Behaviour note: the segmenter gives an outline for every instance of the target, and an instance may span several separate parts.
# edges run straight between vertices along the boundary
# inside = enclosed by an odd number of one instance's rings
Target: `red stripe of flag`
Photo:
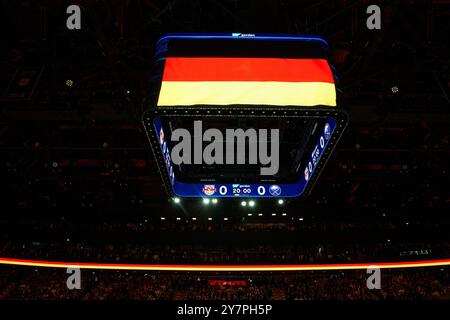
[[[290,82],[321,82],[334,83],[333,76],[327,61],[323,59],[299,59],[265,58],[232,58],[202,57],[187,58],[183,57],[167,57],[163,77],[163,81],[267,81]]]

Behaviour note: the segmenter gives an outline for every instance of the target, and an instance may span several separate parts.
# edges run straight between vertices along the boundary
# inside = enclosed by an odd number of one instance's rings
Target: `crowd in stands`
[[[356,223],[304,223],[282,222],[267,223],[244,222],[215,224],[202,222],[170,222],[148,223],[144,220],[140,222],[92,224],[92,229],[88,233],[84,227],[71,228],[67,222],[35,224],[35,232],[24,231],[14,238],[14,231],[8,230],[0,235],[0,257],[101,263],[238,264],[290,264],[372,262],[449,258],[450,243],[437,237],[432,241],[421,241],[419,235],[407,238],[364,237],[354,238],[350,235],[365,233],[372,229],[369,225],[363,226]],[[82,271],[82,288],[78,290],[68,290],[66,285],[67,275],[65,270],[41,269],[0,266],[0,299],[58,299],[103,300],[128,299],[141,300],[178,299],[216,300],[260,300],[275,299],[308,300],[327,299],[336,300],[371,299],[450,299],[450,284],[448,268],[438,268],[382,270],[382,290],[368,290],[366,284],[367,275],[365,271],[349,271],[254,274],[238,274],[248,280],[248,286],[212,286],[208,282],[212,275],[204,274],[188,274],[112,271]],[[220,240],[229,232],[236,241],[223,241],[208,243],[208,239],[193,240],[195,232],[214,231],[215,238]],[[391,235],[398,235],[398,224],[388,222],[373,226],[373,230],[392,230]],[[160,231],[168,232],[173,237],[180,236],[180,238],[166,242],[154,237]],[[246,242],[239,239],[249,234],[253,237],[259,235],[264,242],[252,241]],[[120,237],[137,234],[144,236],[131,241]],[[71,232],[75,229],[87,238],[72,237]],[[292,239],[302,238],[306,241],[292,242],[286,241],[290,232]],[[278,243],[273,236],[282,234],[287,238]],[[331,238],[333,231],[343,236],[343,240]],[[214,274],[215,278],[223,276],[233,279],[233,274]],[[433,226],[429,224],[427,234],[423,238],[433,234]],[[318,241],[310,235],[327,235]],[[178,232],[180,224],[186,226],[183,232]]]
[[[0,300],[26,299],[31,300],[59,300],[63,299],[90,300],[242,300],[380,300],[431,299],[435,300],[450,299],[450,278],[448,268],[436,268],[381,270],[381,290],[368,290],[366,283],[368,276],[364,270],[356,271],[312,271],[291,273],[243,274],[236,275],[223,273],[213,275],[206,273],[150,273],[143,271],[103,271],[81,270],[81,289],[68,290],[66,283],[68,275],[65,269],[41,269],[1,266],[0,271],[1,278],[0,287]],[[208,280],[214,278],[245,279],[246,285],[233,286],[223,285],[212,285]]]
[[[392,219],[385,213],[380,213],[380,219],[356,222],[332,221],[314,221],[310,218],[283,216],[279,212],[277,216],[273,217],[273,221],[266,219],[229,217],[226,222],[220,217],[210,221],[205,218],[185,217],[170,217],[162,219],[158,216],[148,217],[144,216],[130,221],[110,221],[96,222],[88,220],[83,223],[61,219],[56,220],[32,219],[14,223],[15,226],[25,229],[32,229],[52,233],[74,229],[95,231],[100,233],[115,232],[168,232],[247,232],[251,231],[260,232],[271,232],[275,231],[294,232],[393,232],[413,230],[418,227],[424,230],[442,230],[443,224],[447,226],[449,222],[440,220],[414,219]],[[0,220],[0,227],[9,222]]]
[[[418,242],[393,244],[387,243],[352,243],[334,244],[330,243],[320,244],[273,245],[269,244],[234,244],[215,245],[197,244],[162,244],[146,243],[124,244],[95,244],[71,242],[48,243],[34,242],[28,243],[0,242],[0,256],[27,259],[37,259],[73,261],[128,263],[158,263],[239,264],[254,264],[319,263],[374,262],[425,259],[432,259],[447,258],[450,251],[450,243],[432,244]]]

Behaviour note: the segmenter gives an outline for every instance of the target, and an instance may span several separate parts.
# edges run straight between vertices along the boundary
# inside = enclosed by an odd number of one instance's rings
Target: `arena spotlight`
[[[208,205],[210,203],[210,199],[208,198],[203,198],[203,204]]]
[[[250,207],[254,207],[255,205],[255,201],[254,200],[250,200],[248,204],[249,204]]]
[[[278,202],[279,205],[283,205],[284,204],[284,200],[283,199],[279,199]]]
[[[174,203],[178,204],[179,202],[180,204],[180,198],[176,197],[174,198],[173,199]]]
[[[218,199],[215,198],[210,201],[214,204],[217,204],[218,203]]]
[[[68,79],[65,81],[65,85],[68,87],[72,87],[74,83],[74,81],[70,79]]]
[[[391,88],[391,92],[394,94],[398,93],[399,91],[399,87],[397,86],[392,86]]]
[[[247,207],[247,202],[246,201],[242,201],[241,204],[241,206],[245,207],[246,205]]]

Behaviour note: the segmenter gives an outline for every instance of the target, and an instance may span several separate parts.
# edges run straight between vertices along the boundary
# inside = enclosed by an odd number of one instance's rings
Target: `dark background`
[[[411,243],[408,248],[419,249],[437,246],[438,256],[448,256],[450,191],[450,140],[449,1],[372,1],[382,7],[382,30],[367,30],[367,1],[270,1],[266,0],[242,1],[160,1],[156,0],[100,1],[1,1],[0,5],[0,27],[3,33],[0,55],[0,228],[3,243],[39,241],[59,242],[86,241],[94,243],[111,242],[123,244],[144,241],[208,244],[264,243],[271,244],[314,243],[379,243],[383,246]],[[239,202],[221,201],[216,205],[204,206],[200,200],[176,205],[167,198],[140,120],[143,110],[149,107],[149,84],[154,46],[158,37],[166,32],[218,32],[318,34],[324,36],[330,44],[332,61],[340,77],[343,104],[350,116],[350,124],[308,199],[280,204],[258,200],[254,208],[241,208]],[[82,9],[82,30],[66,30],[66,6],[78,3]],[[402,249],[396,248],[380,254],[381,258],[398,258]],[[248,225],[256,225],[255,231],[248,231]],[[2,255],[15,254],[5,249]],[[267,223],[282,224],[274,227]]]

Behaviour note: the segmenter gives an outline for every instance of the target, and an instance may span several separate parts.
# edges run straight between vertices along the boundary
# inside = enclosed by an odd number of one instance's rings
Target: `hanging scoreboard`
[[[179,34],[165,35],[158,41],[155,56],[155,69],[152,80],[152,93],[151,104],[143,116],[143,121],[166,188],[170,196],[187,197],[264,198],[281,198],[298,197],[308,193],[316,180],[348,122],[347,116],[340,106],[336,88],[336,78],[328,59],[328,45],[323,38],[315,36],[285,35],[235,34]]]

